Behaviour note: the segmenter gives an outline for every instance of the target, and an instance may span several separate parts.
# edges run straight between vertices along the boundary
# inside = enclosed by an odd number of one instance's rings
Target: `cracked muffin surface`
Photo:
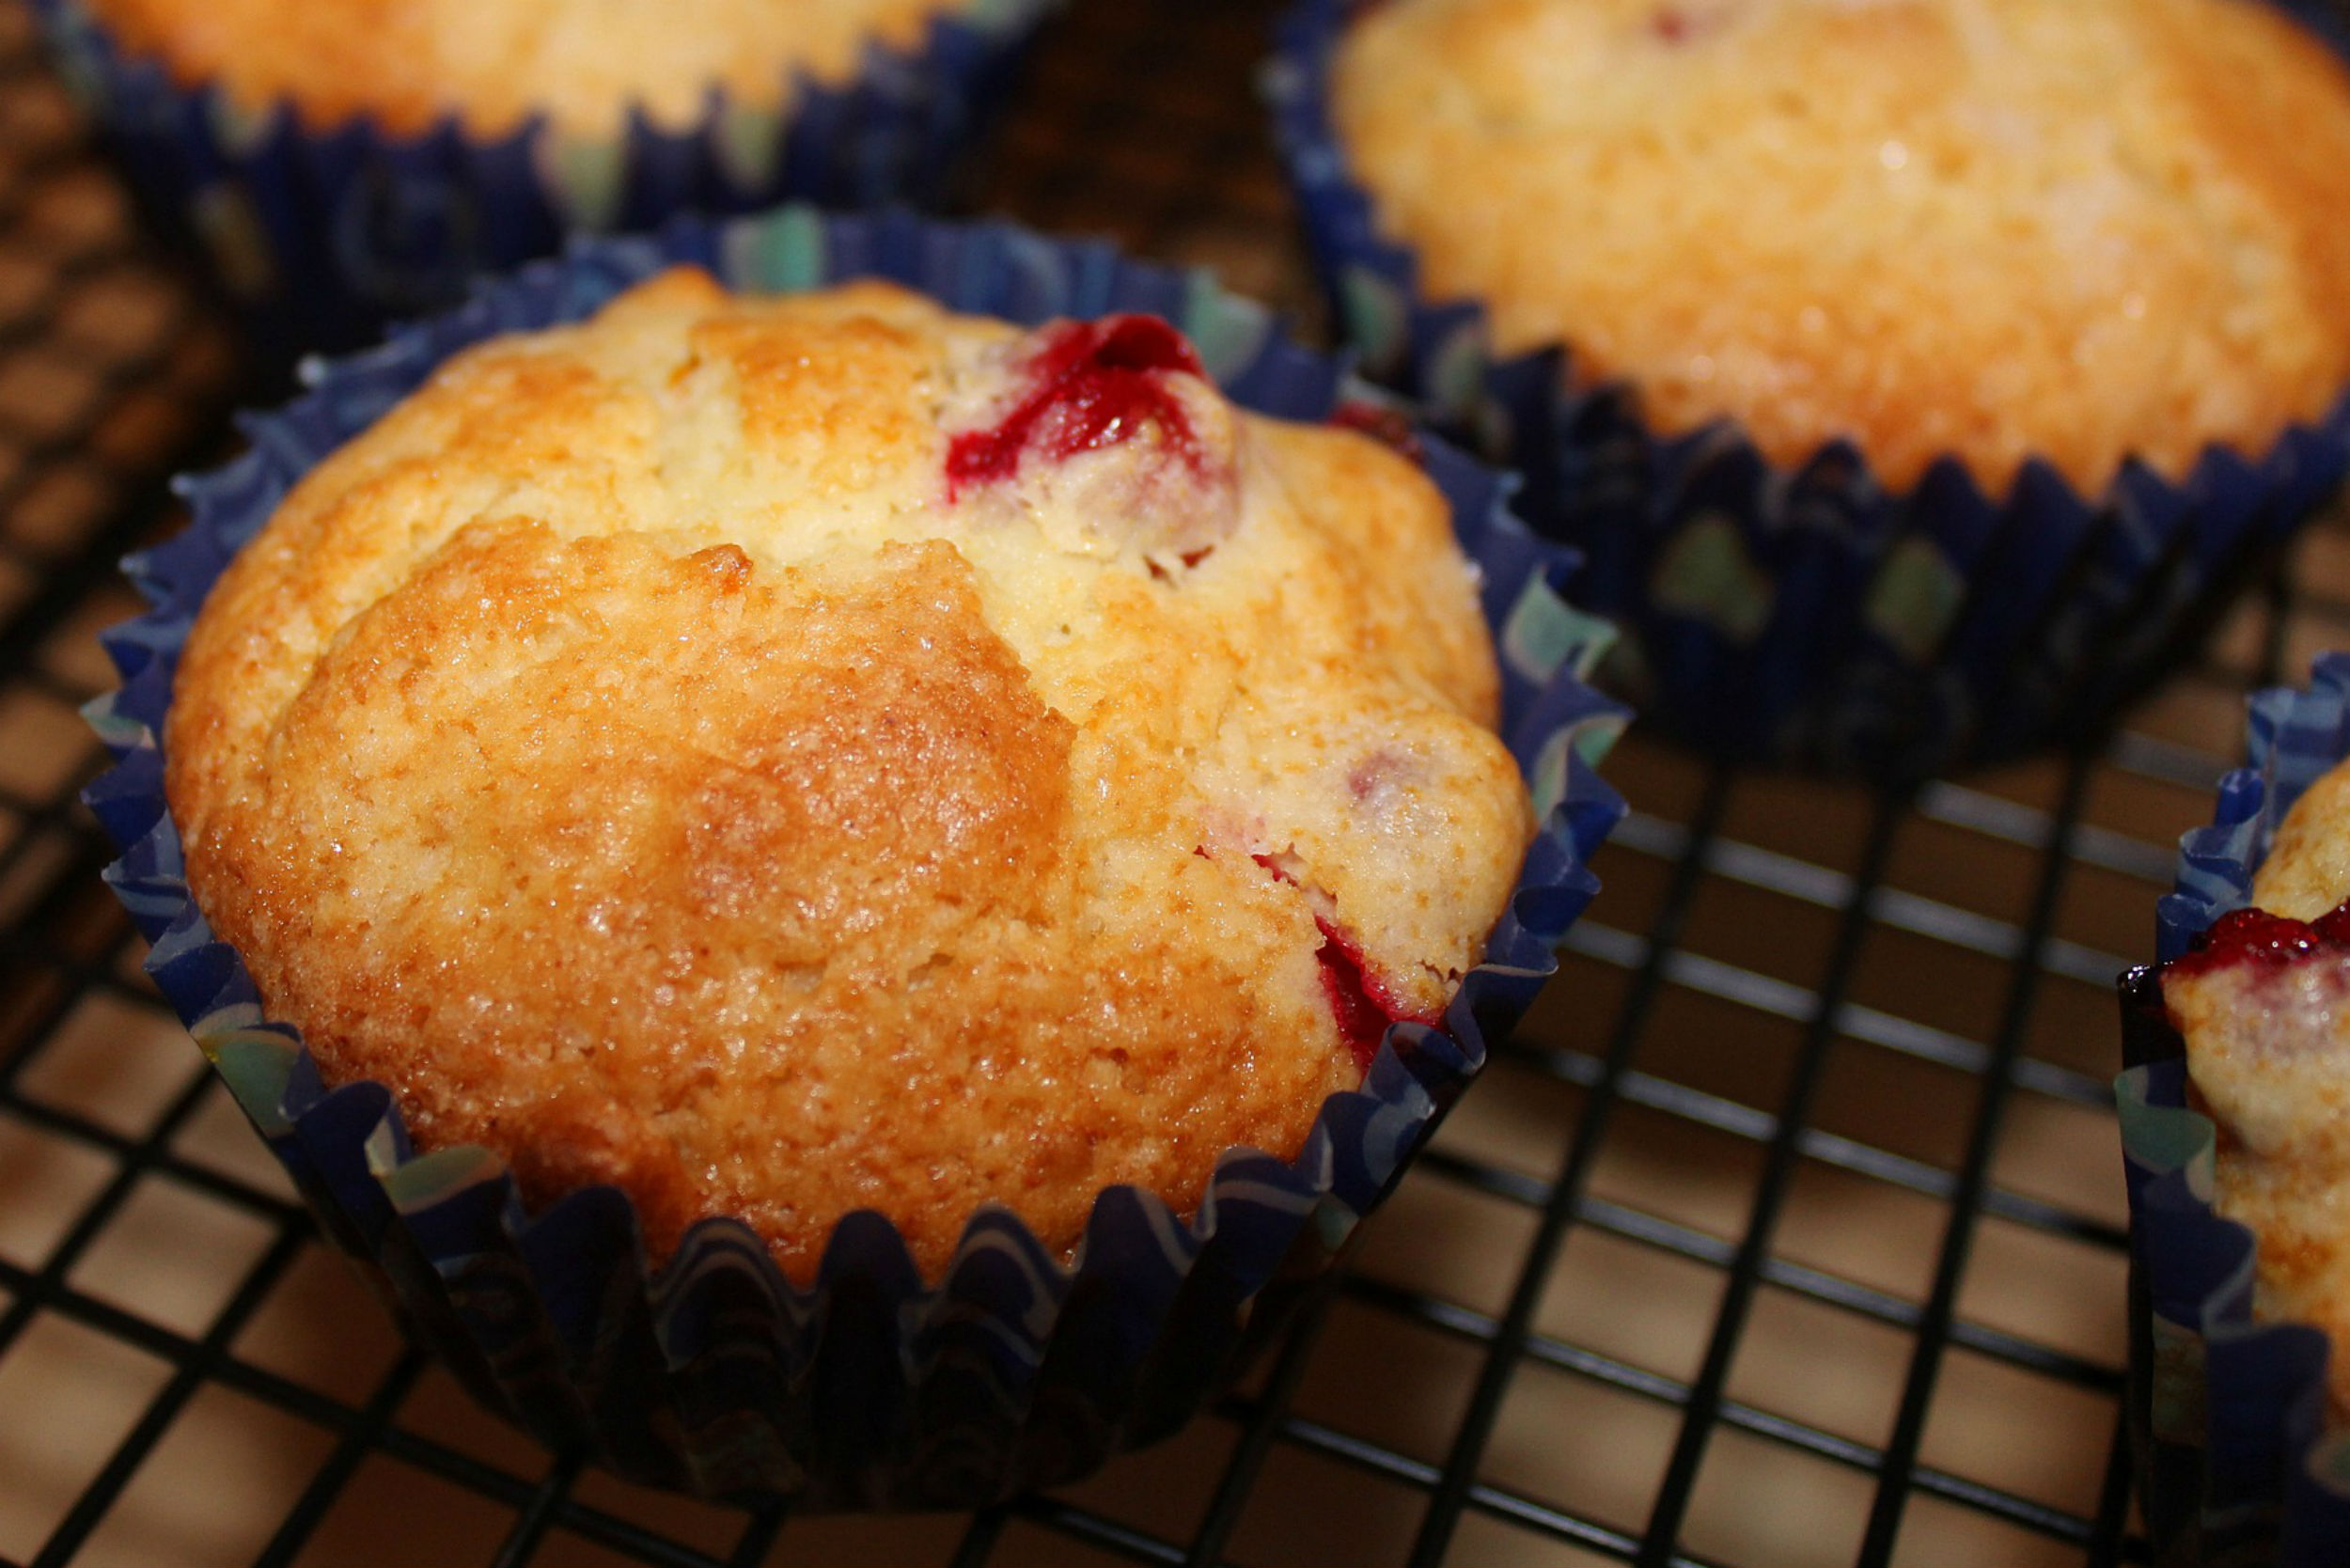
[[[1052,1247],[1073,1248],[1099,1189],[1133,1182],[1187,1213],[1229,1146],[1293,1153],[1327,1094],[1355,1085],[1389,1019],[1435,1019],[1501,911],[1533,827],[1522,783],[1492,726],[1498,684],[1488,637],[1441,498],[1411,463],[1352,431],[1271,422],[1231,408],[1174,330],[1148,317],[1013,329],[876,284],[775,300],[738,300],[683,269],[641,285],[582,323],[471,350],[307,477],[227,571],[189,640],[164,739],[168,795],[198,906],[245,959],[272,1015],[298,1024],[326,1076],[389,1083],[422,1146],[483,1143],[509,1160],[534,1205],[595,1181],[633,1195],[656,1260],[700,1216],[744,1217],[794,1278],[807,1279],[838,1216],[877,1208],[934,1272],[979,1205],[1008,1204]]]

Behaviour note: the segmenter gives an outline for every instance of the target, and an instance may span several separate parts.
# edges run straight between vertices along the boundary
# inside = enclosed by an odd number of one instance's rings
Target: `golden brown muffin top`
[[[2263,0],[1395,0],[1370,12],[1341,43],[1333,83],[1335,129],[1386,232],[1418,251],[1430,292],[1484,301],[1502,353],[1567,341],[1580,380],[1632,382],[1652,422],[1671,432],[1735,417],[1774,463],[1794,464],[1833,436],[1855,439],[1885,482],[1905,488],[1935,456],[1953,451],[1997,494],[2033,452],[2093,494],[2133,452],[2175,478],[2212,442],[2259,452],[2290,422],[2321,414],[2350,377],[2350,80],[2340,62]]]
[[[2252,883],[2253,908],[2306,926],[2254,925],[2242,936],[2217,927],[2212,946],[2166,970],[2162,991],[2170,1018],[2186,1042],[2192,1100],[2218,1127],[2214,1195],[2216,1211],[2250,1228],[2257,1239],[2255,1311],[2265,1319],[2313,1324],[2326,1332],[2337,1347],[2328,1368],[2335,1419],[2350,1421],[2350,1222],[2340,1198],[2350,1179],[2350,922],[2327,917],[2350,898],[2350,762],[2312,784],[2289,812]],[[2260,955],[2280,938],[2304,949],[2290,957]]]
[[[1016,331],[878,284],[754,302],[682,270],[637,288],[588,322],[473,349],[304,480],[215,588],[186,647],[165,737],[168,795],[199,907],[245,958],[271,1012],[299,1025],[330,1081],[369,1075],[393,1086],[422,1145],[482,1142],[509,1158],[534,1203],[588,1181],[616,1181],[635,1196],[657,1258],[700,1215],[740,1214],[804,1279],[840,1214],[880,1208],[934,1271],[979,1203],[1008,1203],[1052,1247],[1073,1247],[1098,1189],[1132,1181],[1188,1212],[1228,1146],[1293,1153],[1326,1094],[1353,1086],[1386,1016],[1434,1018],[1501,911],[1532,825],[1514,763],[1491,730],[1497,673],[1443,500],[1414,466],[1356,434],[1240,415],[1206,381],[1173,330],[1145,317]]]
[[[785,105],[795,71],[832,84],[853,76],[868,39],[902,49],[916,45],[931,16],[966,6],[964,0],[82,0],[131,53],[158,58],[183,86],[216,84],[247,111],[290,102],[306,127],[325,130],[367,115],[396,134],[416,134],[451,114],[478,139],[504,135],[540,112],[565,133],[603,138],[619,132],[631,106],[641,106],[655,125],[675,130],[701,119],[711,89],[722,86],[732,103],[765,110]]]

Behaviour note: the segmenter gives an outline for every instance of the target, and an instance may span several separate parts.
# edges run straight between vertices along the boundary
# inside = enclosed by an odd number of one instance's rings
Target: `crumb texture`
[[[963,8],[957,0],[82,0],[130,51],[159,59],[185,86],[216,83],[248,110],[289,102],[307,126],[325,130],[366,116],[396,133],[414,135],[451,114],[475,136],[503,136],[540,112],[565,132],[601,137],[620,133],[634,106],[658,126],[678,130],[701,120],[713,87],[748,110],[776,110],[790,103],[795,74],[835,84],[854,75],[869,40],[901,49],[918,46],[930,17]]]
[[[2320,415],[2350,381],[2350,77],[2330,52],[2261,0],[1398,0],[1369,11],[1341,45],[1333,80],[1336,129],[1386,232],[1418,250],[1431,293],[1482,299],[1504,353],[1567,342],[1580,381],[1630,381],[1659,427],[1678,432],[1727,416],[1743,423],[1773,462],[1794,464],[1835,436],[1856,440],[1888,484],[1907,487],[1937,455],[1955,453],[1995,492],[2034,453],[2094,494],[2131,453],[2175,478],[2211,443],[2259,453],[2292,421]]]
[[[1165,346],[1073,377],[1067,323],[1026,334],[873,284],[776,301],[738,301],[684,270],[627,293],[588,323],[477,348],[309,475],[222,578],[187,645],[165,737],[168,795],[199,906],[245,957],[272,1013],[299,1025],[330,1081],[370,1076],[393,1085],[421,1145],[487,1144],[512,1163],[532,1203],[603,1180],[635,1197],[656,1258],[702,1215],[741,1215],[803,1280],[841,1214],[879,1208],[935,1270],[979,1204],[1009,1204],[1052,1247],[1073,1247],[1099,1188],[1135,1182],[1188,1213],[1228,1146],[1293,1152],[1325,1096],[1359,1079],[1359,1009],[1435,1017],[1502,908],[1532,826],[1514,764],[1494,734],[1494,657],[1439,496],[1412,465],[1361,436],[1241,415]],[[1005,448],[979,471],[950,478],[949,455],[977,432]],[[1057,376],[1094,401],[1057,415],[1038,396]]]

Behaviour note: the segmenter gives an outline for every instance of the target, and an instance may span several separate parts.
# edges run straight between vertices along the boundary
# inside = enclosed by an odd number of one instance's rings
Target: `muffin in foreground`
[[[1644,0],[1402,0],[1359,11],[1309,2],[1290,22],[1276,91],[1285,143],[1339,310],[1371,362],[1527,467],[1537,519],[1590,550],[1592,603],[1633,622],[1618,674],[1663,724],[1709,750],[1896,775],[1998,757],[2093,728],[2188,646],[2247,567],[2339,483],[2350,365],[2349,244],[2332,217],[2350,198],[2350,71],[2269,0],[2097,0],[2055,8],[2000,0],[1653,4]]]
[[[629,1196],[601,1182],[533,1209],[509,1166],[476,1145],[415,1151],[400,1098],[376,1079],[329,1089],[295,1031],[264,1008],[249,967],[190,896],[180,833],[163,801],[163,735],[188,627],[230,560],[304,479],[466,349],[500,334],[572,323],[682,261],[744,290],[795,292],[846,277],[887,277],[960,310],[1037,323],[1149,311],[1182,328],[1064,326],[1039,339],[991,327],[964,346],[999,370],[1094,364],[1096,392],[1058,414],[1026,376],[953,407],[941,460],[952,470],[968,593],[935,576],[943,541],[879,547],[852,506],[801,568],[673,534],[659,581],[682,576],[672,599],[784,592],[798,570],[838,609],[847,585],[917,577],[924,635],[951,651],[959,603],[987,604],[983,567],[1018,556],[1015,497],[1040,478],[1094,520],[1141,451],[1172,464],[1163,499],[1199,498],[1222,451],[1248,449],[1256,426],[1224,420],[1176,354],[1184,340],[1237,404],[1289,419],[1330,418],[1342,390],[1338,365],[1286,344],[1265,312],[1205,282],[1009,229],[783,211],[756,220],[672,226],[656,239],[597,243],[486,290],[467,310],[402,330],[382,352],[327,367],[303,400],[254,423],[247,456],[190,484],[191,528],[130,565],[154,610],[107,637],[125,686],[91,713],[120,760],[87,797],[126,853],[107,876],[154,946],[149,969],[319,1215],[322,1225],[479,1397],[556,1447],[586,1452],[631,1479],[726,1498],[791,1497],[798,1508],[966,1506],[1085,1473],[1113,1452],[1164,1436],[1224,1388],[1326,1282],[1352,1237],[1483,1061],[1487,1033],[1510,1027],[1555,968],[1554,949],[1596,886],[1585,863],[1622,808],[1588,769],[1623,716],[1574,679],[1601,640],[1560,596],[1570,561],[1509,514],[1503,479],[1430,439],[1414,455],[1444,497],[1497,660],[1461,659],[1451,632],[1407,650],[1388,635],[1451,593],[1440,580],[1362,600],[1340,667],[1388,647],[1425,712],[1452,707],[1456,676],[1498,675],[1500,727],[1541,825],[1438,1024],[1413,1022],[1417,980],[1383,949],[1376,889],[1329,884],[1329,863],[1254,855],[1219,918],[1294,933],[1292,987],[1263,1010],[1313,1015],[1309,1043],[1254,1042],[1251,1060],[1344,1064],[1292,1153],[1223,1148],[1202,1189],[1172,1201],[1130,1184],[1095,1190],[1073,1255],[997,1201],[972,1208],[943,1267],[873,1209],[852,1211],[822,1240],[811,1275],[788,1279],[767,1240],[734,1215],[694,1223],[663,1260]],[[1251,546],[1213,539],[1212,513],[1178,503],[1136,513],[1175,527],[1174,540],[1070,535],[1071,561],[1007,598],[1058,639],[1057,588],[1091,572],[1121,606],[1203,588]],[[1317,839],[1315,748],[1351,715],[1302,715],[1257,812],[1309,851]],[[1343,809],[1385,815],[1411,802],[1415,769],[1401,756],[1342,780]],[[1238,812],[1183,848],[1184,886],[1253,840],[1255,816]],[[1206,637],[1152,668],[1171,712],[1222,655]],[[854,309],[904,332],[936,312],[867,289]],[[671,474],[705,499],[724,476],[696,470],[678,450]],[[590,527],[573,554],[609,563],[623,544]],[[1368,962],[1358,986],[1342,964],[1341,914]],[[846,681],[884,666],[870,651],[823,673]],[[627,306],[682,310],[674,280]],[[1115,423],[1139,442],[1137,454],[1091,447]],[[710,663],[688,675],[721,693],[737,677]],[[1301,625],[1292,665],[1314,663],[1318,631]],[[1287,564],[1326,582],[1308,539]],[[716,512],[699,500],[678,510],[688,535]],[[1017,714],[970,711],[965,738]],[[1223,757],[1201,748],[1202,778],[1230,778]],[[567,613],[551,594],[540,626],[554,635]],[[1340,999],[1366,1004],[1340,1040]],[[691,401],[691,373],[657,395]],[[1036,450],[1072,459],[1029,475]],[[1408,926],[1436,906],[1391,905]],[[818,440],[793,457],[853,449]],[[436,559],[471,548],[461,531]]]
[[[1133,1183],[1187,1212],[1229,1146],[1293,1156],[1324,1099],[1356,1083],[1390,1021],[1436,1022],[1504,905],[1534,826],[1514,762],[1495,732],[1498,680],[1472,582],[1435,488],[1404,459],[1355,432],[1233,411],[1174,328],[1138,314],[1018,331],[884,284],[746,302],[682,269],[634,289],[582,324],[475,348],[307,477],[222,578],[187,641],[164,751],[192,890],[219,935],[242,951],[271,1013],[298,1026],[329,1082],[375,1077],[398,1092],[420,1148],[479,1143],[513,1166],[532,1204],[603,1180],[631,1194],[657,1258],[697,1218],[741,1215],[802,1281],[843,1215],[878,1210],[935,1275],[980,1203],[1004,1203],[1057,1252],[1073,1249],[1097,1190]]]
[[[2319,658],[2307,690],[2266,690],[2251,701],[2248,765],[2222,780],[2212,824],[2183,837],[2176,889],[2158,907],[2158,965],[2130,971],[2120,984],[2128,1070],[2116,1080],[2133,1231],[2132,1418],[2140,1484],[2158,1561],[2264,1560],[2296,1568],[2337,1562],[2350,1531],[2350,1386],[2340,1339],[2350,1326],[2339,1193],[2342,1180],[2340,998],[2345,981],[2342,902],[2350,890],[2345,791],[2350,791],[2350,655]]]
[[[35,0],[58,69],[103,133],[154,222],[198,254],[243,317],[262,373],[282,372],[301,352],[350,350],[374,339],[387,321],[457,305],[475,276],[554,253],[567,232],[648,227],[682,211],[745,212],[790,196],[849,205],[935,197],[1005,92],[1049,0],[695,0],[681,5],[634,6],[556,0],[316,0],[293,8],[263,0]]]

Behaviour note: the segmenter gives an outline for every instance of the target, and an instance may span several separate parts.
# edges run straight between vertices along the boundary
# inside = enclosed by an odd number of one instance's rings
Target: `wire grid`
[[[1716,768],[1632,738],[1610,767],[1636,809],[1599,865],[1607,889],[1574,933],[1564,974],[1367,1233],[1357,1263],[1271,1362],[1191,1430],[1084,1484],[974,1517],[822,1520],[728,1511],[641,1492],[546,1454],[478,1412],[365,1300],[137,973],[138,943],[95,875],[108,854],[74,795],[100,761],[73,710],[109,680],[90,637],[133,606],[111,563],[168,522],[162,475],[220,449],[234,382],[222,330],[140,240],[11,8],[0,8],[0,1560],[41,1564],[120,1560],[612,1562],[1650,1562],[2139,1560],[2120,1427],[2125,1232],[2110,1106],[2113,974],[2144,954],[2176,833],[2205,817],[2247,688],[2350,638],[2350,530],[2327,523],[2278,581],[2101,756],[2053,759],[1899,797]],[[1139,253],[1216,265],[1230,283],[1316,318],[1248,87],[1268,7],[1079,4],[1057,26],[969,200],[1049,228],[1106,233]]]

